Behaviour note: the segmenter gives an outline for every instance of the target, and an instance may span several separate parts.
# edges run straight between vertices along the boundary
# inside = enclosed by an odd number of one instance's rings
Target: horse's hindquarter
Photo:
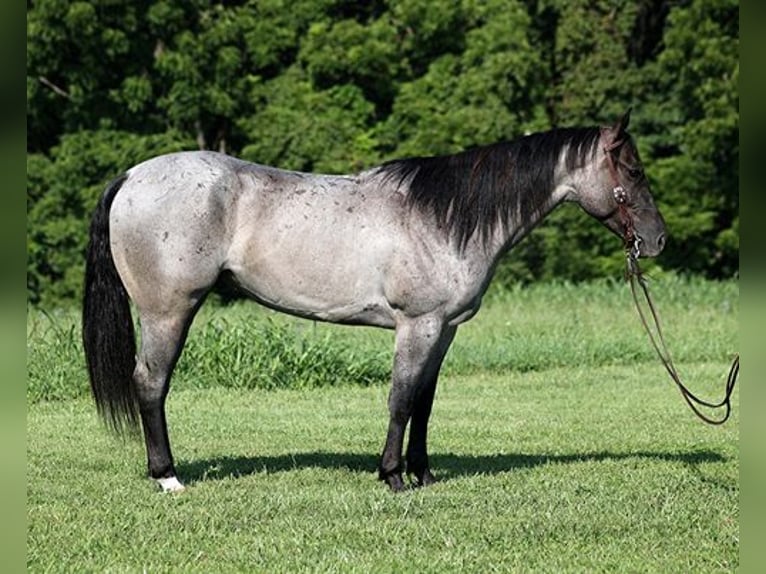
[[[128,178],[114,199],[110,213],[110,238],[115,264],[130,296],[140,307],[162,309],[200,296],[215,282],[228,249],[230,233],[230,214],[236,199],[237,177],[223,155],[207,152],[187,152],[156,157],[128,170]]]

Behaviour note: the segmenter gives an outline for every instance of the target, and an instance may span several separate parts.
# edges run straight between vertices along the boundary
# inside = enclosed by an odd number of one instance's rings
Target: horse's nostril
[[[657,246],[660,252],[661,251],[663,250],[665,244],[666,238],[664,233],[660,234],[657,240]]]

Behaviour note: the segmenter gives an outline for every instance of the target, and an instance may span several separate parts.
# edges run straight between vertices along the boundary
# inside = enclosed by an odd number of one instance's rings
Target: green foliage
[[[607,0],[567,0],[560,2],[552,2],[558,23],[554,44],[552,48],[554,64],[552,70],[554,82],[550,92],[555,102],[556,122],[591,122],[595,118],[606,120],[617,117],[625,111],[625,107],[632,104],[636,89],[641,89],[635,77],[636,64],[630,60],[627,47],[634,31],[634,25],[640,2],[621,2],[620,8],[616,8],[615,3]]]
[[[258,111],[252,116],[241,120],[238,124],[250,137],[251,143],[242,148],[241,157],[263,164],[280,165],[287,169],[341,172],[350,166],[358,169],[370,163],[370,155],[374,144],[370,142],[369,126],[374,113],[373,105],[366,100],[360,88],[353,84],[335,86],[322,91],[316,91],[302,69],[295,66],[273,81],[255,86],[252,91],[252,100],[261,103]]]
[[[301,44],[298,61],[306,70],[313,85],[319,89],[348,84],[354,84],[362,88],[371,100],[384,100],[393,96],[394,80],[398,73],[397,30],[389,21],[379,19],[365,25],[355,20],[348,19],[335,22],[322,21],[312,24]]]
[[[633,127],[656,197],[670,227],[669,245],[657,263],[660,267],[722,278],[738,274],[738,0],[693,0],[681,4],[652,0],[433,1],[398,0],[357,3],[333,0],[219,2],[158,0],[73,2],[48,0],[28,6],[27,67],[29,301],[46,305],[77,299],[90,209],[104,183],[137,160],[174,149],[203,148],[221,150],[253,161],[292,169],[350,173],[394,157],[448,153],[556,126],[608,123],[632,105]],[[612,274],[620,242],[576,209],[560,209],[513,252],[498,272],[503,282],[558,278],[580,280]]]
[[[319,333],[306,330],[310,323],[302,321],[290,321],[266,315],[256,305],[204,310],[192,330],[174,374],[174,389],[219,387],[241,389],[312,388],[350,384],[366,386],[385,383],[390,375],[390,341],[381,345],[379,340],[353,345],[349,332],[334,338],[332,332],[323,330]],[[27,363],[28,367],[27,397],[32,402],[62,400],[85,396],[89,393],[79,329],[79,315],[75,312],[58,311],[52,314],[43,311],[31,310],[28,317]]]
[[[666,138],[651,140],[655,168],[650,170],[655,189],[661,190],[661,201],[674,207],[667,210],[667,220],[676,237],[666,257],[668,264],[716,276],[728,276],[738,271],[738,160],[739,156],[738,103],[738,77],[739,13],[737,0],[700,0],[670,12],[664,38],[665,48],[647,70],[659,89],[648,97],[653,112],[659,113],[668,134]]]
[[[228,312],[214,317],[190,340],[184,352],[184,358],[177,370],[177,376],[186,382],[186,386],[205,388],[216,386],[236,388],[312,388],[352,383],[366,386],[383,383],[389,378],[389,362],[381,360],[381,350],[356,349],[334,339],[327,333],[323,336],[302,332],[309,323],[293,324],[269,320],[257,322],[243,321],[247,313]]]
[[[542,63],[529,38],[529,15],[520,3],[484,2],[466,6],[463,16],[467,20],[459,32],[462,52],[438,55],[432,60],[425,73],[402,84],[390,115],[382,126],[382,141],[391,151],[386,150],[390,157],[453,153],[469,147],[511,138],[526,131],[533,131],[544,125],[539,103],[544,92],[541,80]]]
[[[115,2],[111,0],[98,0],[90,2],[70,2],[66,0],[48,0],[34,3],[28,10],[27,27],[27,139],[29,152],[49,153],[63,135],[86,129],[127,128],[131,131],[159,130],[162,126],[143,114],[131,114],[132,110],[144,111],[132,98],[130,107],[124,105],[127,98],[120,95],[120,85],[126,85],[140,100],[146,97],[144,91],[136,89],[136,83],[149,72],[151,43],[143,16],[149,2]]]
[[[582,284],[546,283],[508,289],[496,284],[489,293],[483,309],[473,320],[461,327],[442,369],[447,376],[489,372],[545,371],[574,364],[589,368],[657,361],[635,313],[627,284],[603,281]],[[268,311],[249,301],[220,307],[212,302],[202,307],[191,329],[173,378],[173,389],[231,388],[236,389],[268,389],[384,385],[390,377],[393,348],[392,332],[379,329],[341,326],[311,322]],[[670,274],[660,274],[651,284],[673,355],[678,362],[728,361],[737,344],[738,285],[735,281],[719,282],[686,279]],[[89,394],[82,354],[78,310],[47,312],[31,308],[28,313],[27,352],[28,377],[27,396],[30,403],[79,397]]]
[[[87,396],[89,392],[86,368],[84,363],[79,326],[79,313],[57,310],[52,313],[32,309],[27,312],[27,397],[30,402],[47,401],[58,401]]]

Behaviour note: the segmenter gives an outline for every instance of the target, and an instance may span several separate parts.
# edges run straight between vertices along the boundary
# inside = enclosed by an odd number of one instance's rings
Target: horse
[[[458,326],[475,316],[500,258],[557,206],[572,201],[630,245],[635,256],[654,257],[663,250],[666,226],[654,202],[634,141],[627,131],[630,110],[612,125],[585,127],[561,127],[449,155],[394,160],[351,175],[312,174],[255,164],[212,151],[188,151],[156,156],[129,169],[108,184],[93,213],[87,246],[82,317],[82,337],[90,383],[97,410],[108,428],[118,433],[143,431],[149,476],[164,491],[183,491],[171,452],[165,410],[171,377],[195,314],[209,293],[224,279],[244,295],[269,308],[308,319],[351,325],[366,325],[395,330],[395,349],[388,402],[389,423],[377,475],[393,491],[435,483],[428,459],[427,432],[439,371]],[[131,303],[140,325],[140,347],[137,351]],[[407,425],[410,437],[403,453]]]

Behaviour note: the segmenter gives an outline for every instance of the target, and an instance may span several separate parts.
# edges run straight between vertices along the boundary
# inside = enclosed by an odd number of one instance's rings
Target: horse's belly
[[[357,245],[355,249],[343,249],[338,245],[306,241],[288,245],[272,243],[260,249],[248,249],[242,259],[229,261],[227,268],[232,272],[237,283],[248,295],[269,307],[303,317],[338,323],[375,325],[386,327],[394,327],[394,312],[385,298],[381,271],[374,261],[374,254],[369,252],[365,258]]]

